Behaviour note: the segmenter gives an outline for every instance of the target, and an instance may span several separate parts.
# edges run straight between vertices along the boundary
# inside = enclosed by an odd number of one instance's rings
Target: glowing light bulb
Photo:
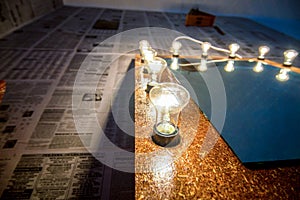
[[[207,60],[205,59],[201,59],[200,65],[198,66],[197,70],[203,72],[207,71]]]
[[[150,100],[154,106],[156,111],[156,120],[155,124],[153,128],[153,134],[152,138],[155,143],[161,146],[175,145],[179,143],[179,139],[178,135],[179,133],[179,129],[178,125],[179,115],[182,109],[188,104],[190,97],[189,92],[182,86],[178,84],[174,83],[161,83],[150,90],[149,96]]]
[[[229,45],[229,50],[230,52],[229,57],[231,58],[235,58],[236,57],[236,53],[239,49],[240,48],[239,44],[235,43],[233,43]]]
[[[146,90],[147,86],[147,85],[151,80],[150,70],[147,65],[143,65],[139,67],[136,67],[135,72],[136,70],[136,77],[135,81],[136,85],[136,88],[141,88],[142,90]]]
[[[139,49],[141,57],[141,62],[144,63],[146,61],[153,60],[156,55],[157,55],[157,52],[153,49],[151,47],[148,41],[146,40],[141,40],[139,43]]]
[[[289,73],[290,69],[283,68],[283,70],[282,68],[276,76],[276,79],[282,82],[289,80],[289,76],[288,71]]]
[[[139,42],[139,48],[140,50],[147,49],[151,48],[151,47],[148,41],[146,40],[142,40],[140,41]]]
[[[155,50],[151,49],[146,49],[148,50],[144,50],[142,56],[142,57],[145,62],[149,62],[148,63],[153,61],[156,55],[157,54]]]
[[[179,68],[178,57],[172,57],[171,61],[172,60],[170,67],[172,70],[178,70]]]
[[[148,41],[146,40],[143,40],[139,41],[139,46],[140,54],[143,55],[144,54],[144,50],[147,50],[151,48],[151,47]]]
[[[260,60],[264,60],[265,59],[265,55],[269,52],[270,48],[267,46],[260,46],[258,50],[259,50],[259,54],[258,59]]]
[[[179,55],[180,47],[181,49],[182,45],[181,43],[177,41],[173,41],[172,43],[171,52],[173,53],[173,57],[178,57]]]
[[[228,61],[225,67],[224,66],[224,70],[227,72],[231,72],[234,71],[234,61],[232,60],[228,60]]]
[[[264,70],[263,63],[258,61],[256,65],[253,67],[253,71],[259,73],[263,71]]]
[[[210,49],[211,45],[211,43],[207,42],[203,42],[201,46],[202,50],[202,56],[204,57],[208,56],[208,50]]]
[[[294,60],[298,54],[298,52],[294,50],[288,50],[284,52],[284,60],[283,65],[290,66],[291,66]]]
[[[163,59],[158,57],[155,57],[152,61],[148,62],[147,61],[147,66],[149,70],[150,76],[150,80],[147,84],[147,87],[145,91],[148,93],[150,92],[150,90],[160,82],[161,74],[167,66],[167,62]]]
[[[163,70],[167,67],[167,63],[164,59],[156,57],[152,61],[148,63],[148,68],[150,69],[150,73],[152,77],[152,81],[157,82],[159,82],[159,77]]]

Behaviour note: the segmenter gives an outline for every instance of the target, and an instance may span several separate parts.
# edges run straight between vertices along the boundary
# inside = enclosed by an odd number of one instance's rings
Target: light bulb
[[[150,76],[150,80],[147,84],[147,87],[145,91],[148,93],[150,92],[150,90],[160,82],[161,74],[167,66],[167,62],[163,59],[159,57],[155,57],[152,61],[148,62],[147,61],[147,66],[149,70]]]
[[[201,59],[200,65],[198,66],[197,70],[203,72],[207,71],[207,60],[205,59]]]
[[[152,61],[148,63],[148,67],[150,70],[151,77],[151,81],[158,82],[159,82],[159,79],[162,72],[167,66],[167,62],[163,59],[158,57],[155,57]]]
[[[211,45],[211,43],[207,42],[203,42],[201,46],[202,50],[202,56],[204,57],[208,56],[208,50],[210,49]]]
[[[140,46],[149,46],[149,42],[146,40],[143,40],[139,41]]]
[[[172,57],[171,59],[172,61],[170,67],[172,70],[178,70],[179,68],[178,57]]]
[[[259,50],[259,54],[258,59],[260,60],[264,60],[265,59],[265,55],[269,52],[270,48],[267,46],[260,46],[258,50]]]
[[[173,41],[172,43],[171,52],[173,53],[173,57],[178,57],[179,55],[180,47],[181,49],[182,45],[181,43],[177,41]]]
[[[151,47],[148,41],[146,40],[141,40],[139,43],[139,47],[141,58],[141,62],[144,63],[146,61],[153,60],[154,58],[157,54],[157,52],[153,49]]]
[[[282,68],[276,76],[276,79],[282,82],[289,80],[289,76],[288,71],[289,73],[290,69],[283,68],[283,70]]]
[[[139,41],[139,49],[141,53],[143,50],[151,48],[151,47],[148,41],[146,40],[143,40]]]
[[[236,57],[236,53],[239,49],[240,48],[239,44],[235,43],[233,43],[229,45],[229,50],[230,52],[229,57],[231,58],[235,58]]]
[[[263,71],[264,70],[263,63],[258,61],[256,65],[253,67],[253,71],[259,73]]]
[[[298,54],[298,52],[294,50],[288,50],[284,52],[284,60],[283,65],[290,66],[291,66],[294,60]]]
[[[135,72],[136,70],[136,77],[135,81],[136,85],[136,88],[142,88],[140,89],[145,90],[147,87],[147,85],[151,80],[150,70],[147,65],[143,65],[139,67],[136,67]]]
[[[234,71],[234,61],[232,60],[228,60],[228,61],[225,67],[224,66],[224,70],[227,72],[231,72]]]
[[[179,129],[178,125],[179,115],[183,108],[188,104],[190,97],[189,92],[182,86],[178,84],[174,83],[161,83],[150,90],[149,96],[150,100],[154,106],[156,111],[156,120],[155,124],[153,128],[153,134],[152,138],[155,143],[161,146],[165,146],[180,142],[178,140]]]
[[[142,56],[142,57],[145,62],[149,62],[148,63],[153,61],[156,55],[156,51],[152,49],[146,49],[148,50],[144,50]]]

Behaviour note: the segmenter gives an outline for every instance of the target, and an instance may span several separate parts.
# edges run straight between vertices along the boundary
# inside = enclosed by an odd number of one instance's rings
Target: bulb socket
[[[166,134],[163,133],[158,130],[157,128],[160,124],[160,123],[156,125],[154,125],[153,129],[153,133],[152,138],[153,142],[158,145],[164,147],[173,147],[179,144],[181,139],[179,134],[179,130],[178,127],[173,124],[170,123],[171,126],[173,126],[174,130],[173,132]]]
[[[292,65],[292,64],[283,63],[282,66],[290,68]]]
[[[265,60],[265,57],[257,57],[257,59],[262,61]]]
[[[157,85],[159,83],[153,82],[149,82],[148,81],[147,86],[145,90],[146,93],[149,93],[151,89]]]

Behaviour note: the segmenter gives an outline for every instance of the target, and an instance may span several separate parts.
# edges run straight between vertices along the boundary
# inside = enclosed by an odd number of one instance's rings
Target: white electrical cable
[[[211,60],[206,62],[207,64],[211,63],[215,63],[227,61],[230,59],[222,59],[220,60]],[[191,63],[181,64],[177,64],[180,66],[184,66],[182,67],[187,66],[198,65],[202,64],[199,62],[195,62],[197,63]]]
[[[188,36],[180,36],[176,38],[173,40],[173,42],[179,40],[186,39],[192,41],[196,43],[201,44],[204,42],[190,37]],[[215,50],[218,51],[224,52],[226,53],[230,53],[230,51],[226,49],[221,48],[213,46],[210,47],[210,48]],[[236,55],[236,57],[241,58],[243,57],[238,54],[234,54]]]
[[[172,41],[176,41],[181,39],[185,39],[190,40],[197,43],[202,44],[203,42],[199,40],[197,40],[193,38],[186,36],[180,36],[176,38]]]
[[[180,66],[189,66],[196,65],[200,65],[202,63],[187,63],[185,64],[177,64]]]

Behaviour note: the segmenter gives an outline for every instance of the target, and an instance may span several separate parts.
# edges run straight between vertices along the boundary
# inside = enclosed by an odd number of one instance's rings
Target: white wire
[[[202,44],[203,42],[199,40],[197,40],[193,38],[186,36],[180,36],[176,38],[172,41],[176,41],[181,39],[185,39],[190,40],[197,43]]]
[[[209,63],[215,63],[227,61],[230,59],[222,59],[220,60],[213,60],[207,61],[207,65]]]
[[[230,60],[228,59],[223,59],[219,60],[211,60],[206,62],[206,64],[213,63],[222,62]],[[195,65],[199,65],[202,63],[196,62],[195,63],[191,63],[181,64],[177,64],[180,66],[190,66]]]
[[[195,42],[199,44],[203,44],[204,42],[190,37],[188,36],[180,36],[176,38],[172,41],[182,40],[180,39],[185,39]],[[210,48],[215,50],[218,51],[224,52],[226,53],[230,53],[230,51],[226,49],[221,48],[213,46],[210,47]],[[237,56],[235,57],[242,58],[242,56],[238,54],[234,54]]]
[[[202,63],[187,63],[185,64],[177,64],[180,66],[189,66],[196,65],[200,65]]]

